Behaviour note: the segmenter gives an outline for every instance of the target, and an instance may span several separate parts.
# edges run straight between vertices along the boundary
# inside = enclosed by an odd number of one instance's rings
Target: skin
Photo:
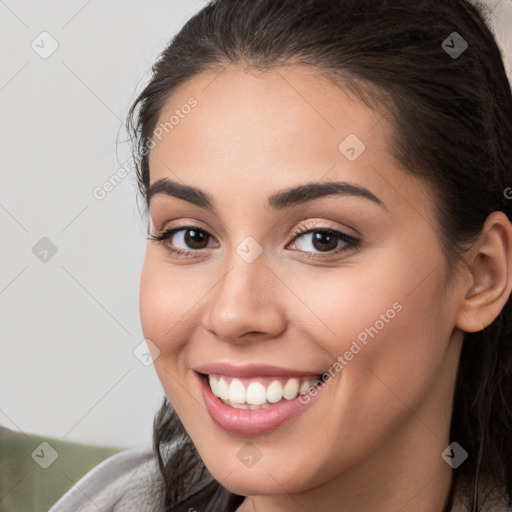
[[[199,250],[185,243],[182,230],[165,243],[193,253],[191,258],[175,257],[162,243],[148,242],[140,286],[140,312],[144,335],[160,350],[153,364],[165,391],[210,472],[225,488],[247,497],[239,512],[352,511],[442,512],[453,470],[440,456],[449,443],[449,427],[456,370],[465,331],[474,332],[491,323],[503,307],[512,287],[510,276],[512,227],[503,213],[493,213],[456,272],[449,272],[435,229],[433,190],[402,167],[389,152],[393,127],[383,115],[311,71],[297,66],[261,72],[233,68],[197,76],[176,90],[161,111],[160,122],[164,122],[193,95],[199,105],[158,141],[150,154],[151,183],[166,177],[201,189],[215,200],[215,214],[181,199],[160,194],[153,197],[149,208],[150,232],[191,224],[211,235]],[[302,413],[268,434],[248,437],[231,435],[212,422],[193,375],[194,367],[214,361],[271,364],[320,374],[330,368],[364,329],[374,325],[397,302],[402,308],[321,391]],[[283,189],[316,181],[346,181],[367,188],[385,204],[384,208],[366,198],[330,195],[280,211],[269,211],[263,206],[270,195]],[[349,248],[336,254],[312,243],[311,233],[292,241],[294,229],[303,222],[308,229],[331,228],[358,237],[362,244],[354,251],[340,239],[337,246]],[[350,134],[355,134],[367,147],[355,161],[349,161],[337,147]],[[235,250],[248,235],[256,239],[264,252],[249,264]],[[242,464],[236,453],[249,442],[256,446],[262,458],[250,468]]]

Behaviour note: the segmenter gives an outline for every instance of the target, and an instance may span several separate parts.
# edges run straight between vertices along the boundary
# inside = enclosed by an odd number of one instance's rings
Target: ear
[[[510,295],[512,288],[512,225],[505,214],[500,211],[495,211],[489,215],[485,222],[479,237],[464,257],[468,271],[463,290],[465,296],[458,312],[456,324],[463,332],[476,332],[491,324],[501,311]]]

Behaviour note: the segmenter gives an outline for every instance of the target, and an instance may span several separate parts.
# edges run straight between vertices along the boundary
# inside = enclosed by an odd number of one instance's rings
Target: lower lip
[[[239,435],[256,435],[270,432],[299,414],[319,396],[308,395],[308,402],[305,404],[300,402],[298,397],[291,400],[284,399],[281,401],[264,409],[251,410],[249,409],[239,409],[231,407],[223,403],[220,398],[214,395],[204,377],[196,372],[203,398],[208,411],[214,422],[226,431],[232,434]]]

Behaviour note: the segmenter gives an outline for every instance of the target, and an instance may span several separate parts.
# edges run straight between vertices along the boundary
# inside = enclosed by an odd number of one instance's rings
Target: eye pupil
[[[336,248],[337,244],[337,237],[325,232],[314,232],[313,235],[313,246],[318,250],[331,250]],[[321,244],[318,246],[318,242]],[[322,245],[326,243],[328,245]]]
[[[185,236],[185,241],[188,246],[192,248],[200,249],[206,247],[206,245],[201,247],[201,243],[208,239],[203,231],[192,229],[187,229]]]

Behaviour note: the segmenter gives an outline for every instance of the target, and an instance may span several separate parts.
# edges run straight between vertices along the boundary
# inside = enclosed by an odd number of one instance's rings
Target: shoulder
[[[58,512],[77,511],[84,512],[101,510],[110,511],[126,499],[132,508],[126,507],[125,510],[152,510],[138,507],[147,500],[145,494],[150,486],[154,485],[158,477],[158,469],[151,445],[145,445],[122,451],[108,458],[92,469],[70,488],[52,507],[49,512]]]
[[[151,444],[147,444],[122,451],[108,458],[92,469],[69,489],[51,508],[48,512],[96,512],[100,510],[104,512],[122,511],[127,512],[162,512],[162,483],[157,461]],[[180,441],[175,441],[169,447],[169,453],[171,457]],[[202,486],[210,482],[205,481]]]

